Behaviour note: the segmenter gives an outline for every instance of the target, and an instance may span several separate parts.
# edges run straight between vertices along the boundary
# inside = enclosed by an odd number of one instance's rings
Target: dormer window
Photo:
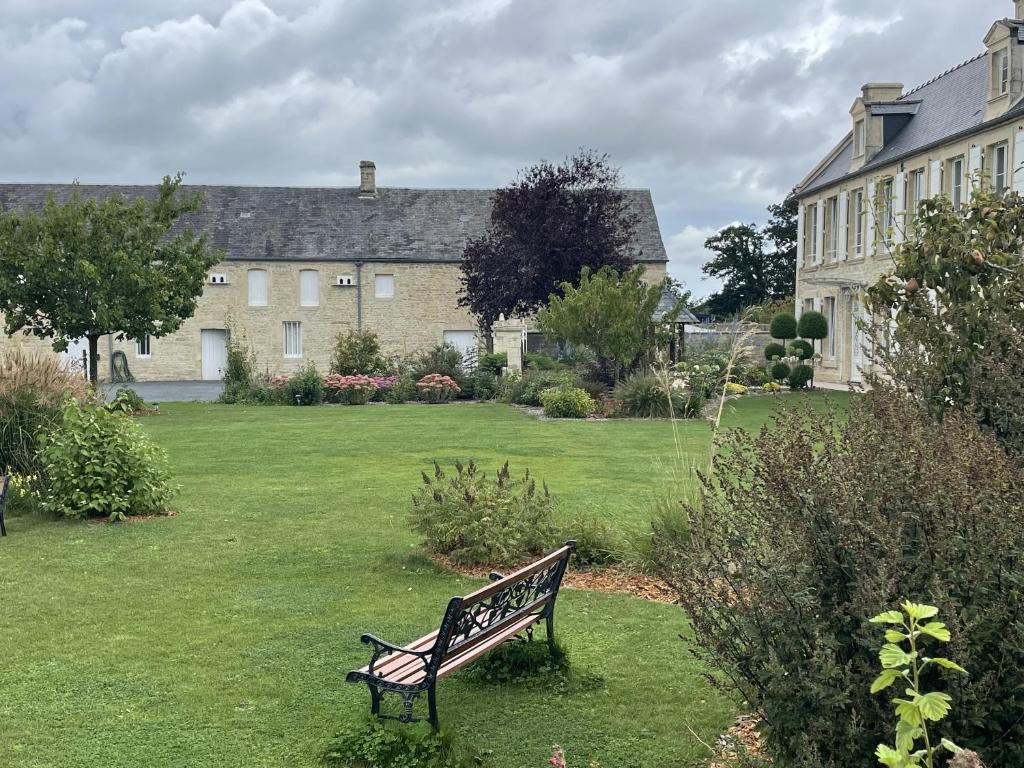
[[[854,157],[862,157],[866,152],[866,123],[864,119],[856,121],[854,128]]]
[[[1003,48],[993,53],[993,71],[992,78],[993,86],[993,97],[999,97],[1005,95],[1009,92],[1010,84],[1010,53],[1008,48]]]

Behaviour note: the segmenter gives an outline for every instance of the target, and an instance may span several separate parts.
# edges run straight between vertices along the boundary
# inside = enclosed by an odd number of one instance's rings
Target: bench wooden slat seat
[[[437,730],[436,682],[512,639],[526,634],[531,640],[533,627],[543,620],[549,645],[554,644],[554,607],[568,561],[575,548],[575,542],[569,542],[555,552],[507,576],[491,573],[491,583],[463,597],[455,597],[449,602],[438,629],[404,646],[395,645],[368,634],[361,636],[362,643],[372,646],[373,652],[369,665],[347,674],[347,682],[367,684],[371,695],[371,711],[375,716],[407,723],[415,722],[414,703],[424,693],[428,695],[429,722]],[[399,715],[381,714],[381,699],[388,693],[397,695],[402,701]]]

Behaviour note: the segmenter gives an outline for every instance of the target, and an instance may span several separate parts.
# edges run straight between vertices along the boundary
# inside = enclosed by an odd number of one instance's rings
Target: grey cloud
[[[923,0],[686,0],[289,0],[133,0],[130,4],[96,0],[0,0],[0,177],[6,180],[148,182],[181,168],[203,183],[353,184],[358,159],[377,159],[382,184],[496,186],[537,158],[557,159],[584,145],[611,153],[631,185],[652,187],[676,274],[701,294],[714,287],[700,281],[701,238],[732,221],[764,219],[764,206],[781,198],[848,129],[848,109],[862,83],[876,78],[918,84],[979,51],[989,23],[1013,10],[1009,0],[937,4]],[[836,18],[827,35],[811,33]]]

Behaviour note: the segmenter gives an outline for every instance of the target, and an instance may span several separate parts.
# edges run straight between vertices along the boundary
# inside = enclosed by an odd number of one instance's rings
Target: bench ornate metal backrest
[[[428,693],[429,721],[437,729],[436,696],[436,680],[447,664],[457,668],[487,653],[499,638],[503,641],[524,631],[532,637],[533,625],[545,620],[549,645],[554,643],[554,606],[575,542],[569,543],[544,558],[509,575],[491,574],[491,584],[463,597],[456,597],[450,600],[436,636],[423,648],[413,644],[406,648],[395,646],[372,635],[362,635],[362,643],[373,645],[373,655],[367,670],[348,673],[347,682],[367,683],[371,693],[371,708],[374,715],[384,719],[396,719],[404,723],[416,722],[412,708],[421,693]],[[402,699],[402,709],[398,716],[380,714],[380,700],[385,693],[395,693]],[[403,663],[401,680],[387,679],[395,667],[387,661],[398,655],[415,658],[411,663]]]
[[[4,518],[5,507],[10,481],[10,476],[6,475],[0,475],[0,536],[7,536]]]

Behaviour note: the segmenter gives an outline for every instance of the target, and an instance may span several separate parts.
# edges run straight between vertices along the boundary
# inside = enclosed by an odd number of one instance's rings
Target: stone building
[[[956,203],[967,200],[979,183],[998,191],[1013,190],[1024,193],[1024,0],[1014,2],[1015,18],[995,21],[984,38],[984,53],[907,92],[899,83],[868,83],[851,107],[851,130],[796,188],[800,203],[797,284],[797,313],[812,309],[825,312],[832,334],[823,342],[820,380],[859,383],[866,371],[865,343],[856,320],[864,315],[859,293],[893,266],[893,250],[912,228],[918,202],[937,195],[947,195]]]
[[[458,302],[461,286],[460,262],[466,240],[484,232],[490,219],[492,191],[465,189],[409,189],[377,187],[375,164],[363,162],[359,188],[200,187],[205,197],[203,208],[190,222],[209,234],[212,245],[225,253],[225,260],[211,271],[195,315],[177,332],[166,337],[119,341],[112,337],[100,340],[101,376],[108,377],[114,352],[124,352],[131,374],[138,380],[220,380],[225,361],[228,330],[244,336],[255,351],[259,365],[273,373],[289,373],[308,361],[326,371],[337,334],[359,329],[376,332],[386,352],[401,355],[447,342],[467,352],[478,347],[476,321]],[[661,280],[666,274],[667,258],[650,192],[630,189],[628,196],[640,219],[637,234],[637,261],[646,266],[648,279]],[[51,189],[59,200],[68,196],[71,187],[39,184],[0,184],[0,210],[41,207]],[[131,198],[153,193],[153,187],[82,186],[82,194],[103,197],[119,193]],[[0,339],[0,346],[18,345],[50,350],[48,342],[20,336]],[[82,361],[85,344],[73,343],[66,356],[75,362]]]

